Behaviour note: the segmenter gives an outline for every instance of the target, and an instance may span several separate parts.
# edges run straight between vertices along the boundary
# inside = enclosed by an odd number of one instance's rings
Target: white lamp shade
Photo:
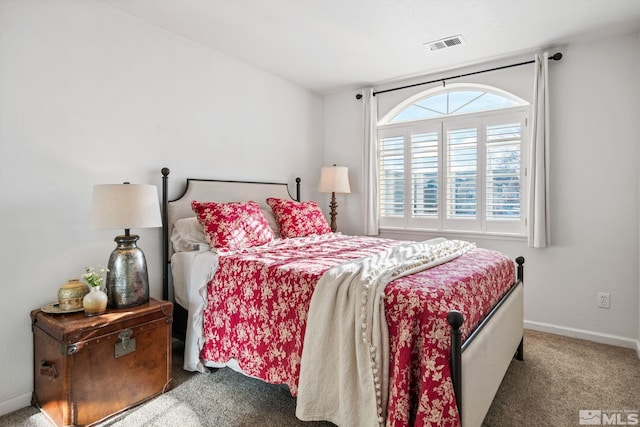
[[[351,193],[348,176],[348,168],[339,166],[329,166],[327,167],[322,167],[318,191],[325,193]]]
[[[94,186],[93,194],[92,223],[93,228],[112,229],[126,229],[162,227],[162,220],[160,214],[159,201],[156,186],[139,184],[107,184]]]

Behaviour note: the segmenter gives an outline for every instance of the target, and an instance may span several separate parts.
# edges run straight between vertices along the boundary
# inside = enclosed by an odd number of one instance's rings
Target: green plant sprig
[[[104,274],[110,270],[102,266],[98,266],[99,270],[97,273],[94,267],[85,267],[85,273],[81,276],[87,284],[92,287],[99,287],[102,285],[104,278]]]

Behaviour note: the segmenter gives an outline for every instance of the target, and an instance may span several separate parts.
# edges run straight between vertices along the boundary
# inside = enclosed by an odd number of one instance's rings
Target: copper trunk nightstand
[[[34,346],[34,389],[31,404],[40,408],[43,413],[58,426],[91,425],[167,391],[170,387],[172,376],[172,303],[151,299],[148,303],[129,308],[110,309],[104,314],[87,318],[83,312],[68,314],[47,314],[40,310],[31,311]]]

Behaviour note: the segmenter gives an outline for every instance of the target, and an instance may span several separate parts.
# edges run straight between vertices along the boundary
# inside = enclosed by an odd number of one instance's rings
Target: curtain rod
[[[446,77],[429,81],[394,88],[373,92],[373,96],[379,94],[413,87],[428,84],[439,82],[444,82],[448,80],[479,74],[523,65],[535,63],[535,60],[528,61],[514,64],[497,67],[473,72],[458,75],[449,77]],[[549,57],[549,60],[560,60],[563,55],[559,52]],[[363,95],[361,94],[357,94],[355,99],[361,99]]]

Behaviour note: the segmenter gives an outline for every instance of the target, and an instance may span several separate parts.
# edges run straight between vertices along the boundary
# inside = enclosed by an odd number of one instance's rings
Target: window
[[[424,93],[401,104],[380,121],[378,126],[380,223],[382,228],[420,229],[438,231],[455,231],[525,235],[524,211],[524,166],[527,117],[529,113],[528,104],[519,98],[495,88],[476,85],[452,85]]]

